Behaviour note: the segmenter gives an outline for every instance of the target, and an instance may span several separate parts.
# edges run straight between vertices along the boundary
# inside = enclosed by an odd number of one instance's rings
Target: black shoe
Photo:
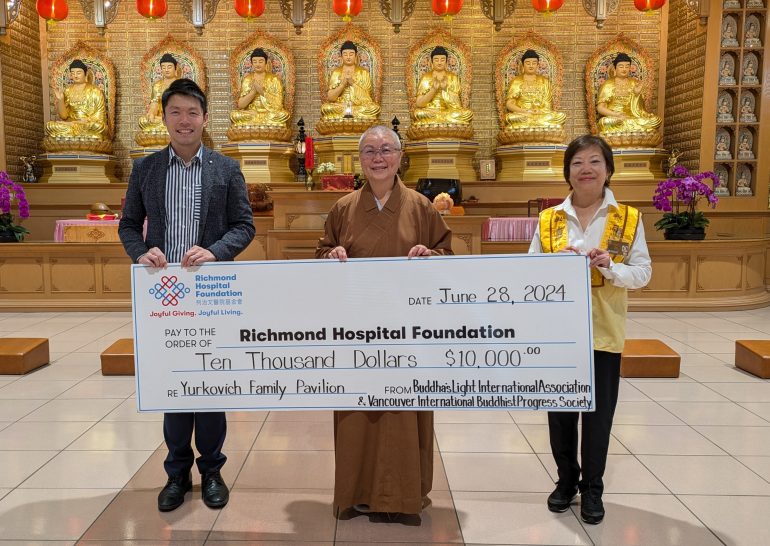
[[[577,485],[568,485],[558,481],[555,489],[549,496],[547,501],[548,509],[553,512],[560,513],[567,511],[572,500],[576,497],[578,490]]]
[[[229,497],[229,490],[223,480],[219,471],[214,471],[203,475],[201,488],[203,501],[210,508],[222,508],[228,503]]]
[[[581,493],[581,517],[584,522],[590,524],[598,524],[604,519],[605,512],[601,496],[590,490]]]
[[[167,483],[158,496],[158,507],[159,511],[165,512],[174,510],[183,504],[185,493],[191,490],[192,486],[190,472],[185,475],[175,475],[169,477]]]

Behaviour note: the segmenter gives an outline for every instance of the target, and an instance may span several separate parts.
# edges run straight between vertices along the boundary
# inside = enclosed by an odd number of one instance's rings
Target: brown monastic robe
[[[372,511],[420,514],[424,498],[432,490],[433,468],[433,413],[426,411],[337,411],[334,416],[335,452],[335,482],[334,513],[358,504],[367,504]],[[405,256],[413,246],[421,243],[437,255],[451,254],[451,231],[427,198],[406,187],[400,180],[396,180],[392,193],[380,212],[369,185],[342,198],[332,207],[325,224],[325,233],[316,250],[316,258],[325,258],[334,247],[343,246],[350,258]]]

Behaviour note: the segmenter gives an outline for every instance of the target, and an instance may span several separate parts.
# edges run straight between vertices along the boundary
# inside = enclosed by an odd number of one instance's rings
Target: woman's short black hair
[[[614,160],[611,148],[603,138],[592,135],[583,135],[572,140],[565,151],[563,171],[565,181],[572,187],[570,181],[570,173],[571,161],[577,153],[588,148],[594,147],[599,148],[605,160],[608,177],[605,186],[609,186],[610,180],[615,171]]]
[[[181,78],[172,82],[171,84],[164,92],[161,99],[163,113],[165,113],[167,104],[170,98],[175,95],[182,95],[194,98],[200,102],[203,113],[207,113],[207,100],[205,95],[198,85],[193,80],[186,78]]]

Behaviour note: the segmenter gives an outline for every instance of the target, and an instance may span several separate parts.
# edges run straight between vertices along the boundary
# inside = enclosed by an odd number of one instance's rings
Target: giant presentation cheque
[[[163,270],[132,266],[137,400],[139,411],[208,411],[263,409],[501,409],[593,411],[593,355],[591,337],[590,281],[585,255],[552,254],[379,259],[242,262],[214,263],[188,270],[174,264]]]

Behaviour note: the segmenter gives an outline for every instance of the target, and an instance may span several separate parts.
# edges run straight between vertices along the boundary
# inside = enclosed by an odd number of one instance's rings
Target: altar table
[[[119,220],[97,220],[75,219],[56,220],[54,236],[54,242],[110,243],[119,242],[118,230]]]
[[[482,237],[483,241],[527,241],[531,240],[536,229],[538,217],[499,217],[497,218],[490,218],[486,220],[483,226]]]

